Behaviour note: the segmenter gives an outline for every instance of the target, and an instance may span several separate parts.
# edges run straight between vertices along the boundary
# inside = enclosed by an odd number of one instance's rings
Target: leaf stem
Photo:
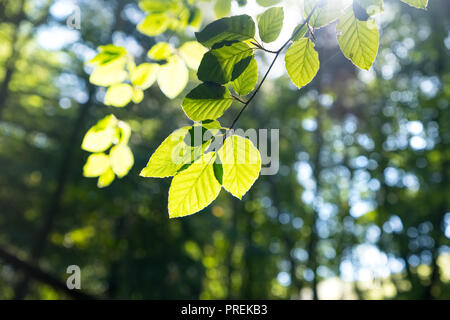
[[[273,51],[265,48],[260,44],[256,41],[257,42],[251,42],[251,44],[255,45],[256,49],[259,49],[264,51],[270,53],[276,54],[277,52],[278,51]]]
[[[245,104],[247,103],[240,98],[232,94],[232,98],[243,104]]]
[[[228,131],[233,130],[237,122],[245,110],[257,95],[272,69],[276,61],[281,53],[285,48],[298,34],[305,25],[308,24],[311,18],[315,11],[321,2],[317,2],[304,22],[292,35],[280,48],[280,49],[276,51],[272,51],[275,55],[269,67],[260,83],[251,96],[247,102],[239,101],[244,103],[242,108],[236,117],[233,121]],[[272,52],[265,49],[261,46],[257,46],[261,49],[268,52]]]

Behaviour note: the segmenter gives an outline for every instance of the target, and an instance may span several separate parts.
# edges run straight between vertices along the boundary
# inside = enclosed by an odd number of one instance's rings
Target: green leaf
[[[212,83],[203,83],[195,88],[187,95],[182,104],[183,109],[187,116],[194,121],[214,120],[222,116],[225,110],[229,108],[232,103],[232,98],[228,89],[220,85]]]
[[[242,41],[253,38],[255,34],[255,24],[251,17],[247,15],[239,15],[220,19],[213,22],[208,25],[200,32],[195,33],[198,42],[209,48],[211,48],[214,44],[226,41]]]
[[[213,164],[214,174],[218,182],[222,185],[223,181],[223,165],[221,163],[217,163],[217,161]]]
[[[113,45],[114,44],[108,44],[110,45],[101,46],[98,48],[99,52],[93,59],[88,62],[88,63],[93,65],[96,66],[103,66],[122,58],[124,58],[127,54],[127,52],[125,48]]]
[[[202,121],[201,125],[205,128],[209,130],[215,131],[213,130],[215,129],[221,129],[222,127],[219,121],[215,120],[204,120],[206,121]]]
[[[161,90],[168,98],[173,99],[181,93],[186,86],[188,82],[189,78],[189,73],[187,68],[185,64],[180,57],[174,55],[169,58],[167,63],[160,66],[160,70],[157,77],[157,81],[159,86]]]
[[[133,96],[133,88],[131,85],[123,83],[124,84],[116,84],[110,87],[107,91],[104,100],[105,105],[110,105],[116,107],[123,107],[127,105],[131,100]]]
[[[166,31],[170,24],[170,19],[164,14],[160,13],[151,14],[147,15],[145,19],[140,23],[138,24],[137,29],[140,32],[146,35],[151,37],[159,35]]]
[[[221,18],[229,15],[229,14],[231,10],[231,0],[216,0],[216,2],[214,8],[215,13],[217,18]]]
[[[204,122],[200,122],[196,123],[188,130],[188,134],[186,135],[184,140],[187,145],[191,147],[193,152],[190,163],[197,159],[209,147],[213,137],[217,134],[222,127],[221,127],[219,122],[214,120],[205,120]]]
[[[223,186],[225,189],[236,197],[240,199],[244,196],[258,178],[261,168],[261,160],[259,151],[250,140],[237,135],[234,135],[227,138],[218,152],[223,168]]]
[[[208,50],[206,48],[196,41],[191,41],[184,43],[179,49],[180,56],[181,56],[186,63],[188,67],[194,70],[197,70],[204,55]]]
[[[107,87],[122,82],[127,78],[128,74],[124,69],[125,65],[125,61],[122,59],[118,59],[105,65],[100,66],[95,69],[90,76],[89,81],[94,85]]]
[[[325,1],[323,5],[319,5],[311,17],[309,23],[313,28],[320,28],[325,26],[336,20],[340,15],[343,4],[344,3],[340,1],[333,0],[331,1]],[[304,17],[307,18],[310,14],[318,2],[323,0],[304,0]]]
[[[110,147],[113,142],[116,126],[118,122],[117,118],[113,115],[109,115],[101,120],[95,125],[89,129],[84,138],[82,144],[82,149],[91,152],[102,152],[106,150]]]
[[[240,42],[229,43],[225,42],[209,51],[204,56],[198,69],[198,77],[201,81],[208,82],[213,82],[221,84],[225,84],[235,79],[245,70],[246,66],[240,65],[240,72],[234,72],[235,66],[237,63],[253,54],[252,49],[247,44]]]
[[[319,69],[319,59],[317,51],[314,48],[314,43],[310,40],[306,38],[303,38],[293,43],[286,53],[285,62],[287,71],[293,83],[299,88],[301,88],[313,80]]]
[[[174,49],[173,48],[169,43],[164,42],[160,42],[158,43],[157,43],[149,50],[147,54],[149,58],[156,60],[165,60],[169,58],[173,53]]]
[[[173,8],[176,4],[173,0],[140,0],[139,2],[139,6],[143,11],[150,12],[164,12],[168,10]]]
[[[203,156],[186,169],[175,176],[172,181],[169,191],[168,209],[170,218],[174,218],[181,217],[193,214],[203,209],[216,199],[222,187],[215,177],[214,168],[214,162],[216,159],[216,154],[212,152]]]
[[[131,169],[134,164],[134,158],[133,154],[128,146],[124,144],[118,144],[111,149],[109,157],[110,157],[110,161],[112,169],[117,176],[121,178],[128,174],[129,170]]]
[[[292,40],[295,41],[299,40],[305,36],[308,30],[308,26],[309,25],[301,23],[303,24],[298,25],[294,30],[292,34]],[[301,28],[301,30],[297,32],[300,28]]]
[[[166,12],[166,16],[168,17],[170,22],[169,25],[169,29],[177,31],[182,32],[186,29],[190,16],[190,12],[188,8],[180,1],[178,0],[175,7],[173,9]]]
[[[133,88],[133,94],[131,100],[133,103],[138,104],[143,101],[144,95],[143,91],[139,89]]]
[[[187,145],[184,140],[191,127],[184,127],[186,128],[179,129],[175,131],[164,140],[151,157],[146,167],[141,171],[140,176],[145,177],[150,177],[161,178],[173,176],[186,164],[191,162],[192,159],[190,146]]]
[[[159,68],[159,64],[147,63],[142,63],[133,70],[130,75],[130,78],[132,85],[142,90],[145,90],[151,86],[156,81],[157,75]]]
[[[110,168],[100,176],[98,180],[97,187],[99,188],[103,188],[108,186],[114,181],[115,177],[114,171]]]
[[[109,158],[106,154],[102,153],[94,153],[89,156],[85,165],[83,168],[83,175],[86,177],[98,177],[105,173],[110,167],[110,163]]]
[[[283,8],[279,7],[275,7],[267,10],[262,14],[258,15],[257,18],[259,33],[260,38],[263,42],[268,43],[275,41],[279,36],[283,26],[284,17],[284,13]]]
[[[131,128],[128,123],[127,123],[123,121],[118,121],[116,131],[117,136],[116,139],[115,143],[120,144],[128,144],[129,139],[131,135]]]
[[[411,6],[421,9],[426,9],[428,5],[428,0],[400,0],[403,2]]]
[[[260,6],[267,7],[275,5],[281,2],[281,0],[256,0],[256,1]]]
[[[249,64],[245,70],[239,77],[234,80],[232,84],[235,91],[238,95],[244,96],[248,94],[253,91],[257,83],[258,79],[258,66],[256,61],[253,56]]]
[[[337,27],[339,45],[344,55],[354,63],[354,64],[362,69],[369,70],[373,63],[377,55],[379,44],[379,33],[376,24],[372,18],[367,21],[361,21],[356,18],[353,12],[352,8],[348,8],[339,20]]]
[[[198,8],[194,8],[191,12],[188,23],[189,23],[190,27],[191,25],[195,30],[199,30],[200,26],[201,27],[203,16],[202,18],[202,13],[200,9]]]

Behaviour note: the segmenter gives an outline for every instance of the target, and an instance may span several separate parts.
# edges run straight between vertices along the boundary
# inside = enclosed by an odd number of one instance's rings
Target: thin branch
[[[270,65],[263,78],[260,83],[251,96],[248,101],[244,103],[244,105],[232,123],[229,130],[232,130],[243,113],[248,106],[253,100],[256,96],[267,78],[275,63],[281,53],[285,48],[298,34],[305,25],[309,23],[309,21],[317,8],[321,2],[318,2],[314,7],[308,16],[305,21],[292,35],[281,47],[279,50],[273,52],[275,56]],[[259,48],[266,51],[267,50],[261,47]]]
[[[232,96],[231,94],[232,98],[243,104],[245,104],[247,103],[240,98],[239,97],[232,94]]]
[[[15,269],[20,270],[32,278],[38,281],[48,285],[57,290],[63,292],[67,295],[75,299],[91,300],[96,298],[83,292],[78,290],[70,290],[65,283],[60,280],[52,275],[35,266],[32,265],[20,259],[14,255],[8,252],[4,249],[0,247],[0,259],[5,263],[15,268]]]
[[[270,53],[276,54],[277,52],[278,51],[273,51],[265,48],[260,44],[257,42],[249,42],[257,47],[255,48],[258,49],[259,49],[264,51]]]
[[[315,37],[313,28],[308,24],[308,26],[309,32],[311,37],[313,38],[314,42],[316,42],[316,38]]]
[[[262,50],[268,53],[277,54],[278,51],[274,51],[261,47],[263,48],[259,48]]]

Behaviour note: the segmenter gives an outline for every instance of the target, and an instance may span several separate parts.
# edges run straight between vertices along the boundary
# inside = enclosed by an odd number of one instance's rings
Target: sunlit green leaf
[[[115,177],[114,171],[110,168],[100,176],[97,184],[98,188],[103,188],[108,186],[114,181]]]
[[[261,169],[261,160],[259,151],[250,140],[237,135],[232,136],[227,138],[218,153],[223,167],[223,187],[232,194],[238,198],[241,199],[254,183],[258,177]]]
[[[411,6],[422,9],[426,9],[428,5],[428,0],[401,0],[401,1],[410,5]]]
[[[164,140],[151,157],[146,167],[141,171],[140,176],[147,177],[163,178],[166,177],[174,176],[182,166],[190,162],[192,158],[191,155],[191,148],[184,141],[186,135],[191,127],[185,127],[175,131]]]
[[[98,48],[99,52],[93,59],[89,61],[89,63],[95,66],[103,66],[122,58],[124,58],[127,54],[127,52],[125,48],[113,45],[114,44],[108,44],[110,45],[101,46]]]
[[[232,98],[227,88],[217,84],[211,83],[203,83],[192,90],[185,98],[182,105],[183,109],[189,118],[195,121],[209,120],[214,120],[222,116],[225,110],[229,108],[232,102]]]
[[[118,121],[116,131],[117,136],[116,139],[115,143],[118,144],[128,144],[129,139],[131,135],[131,128],[129,124],[124,121]]]
[[[190,16],[190,12],[188,8],[183,4],[182,4],[178,1],[177,6],[165,13],[169,20],[169,29],[179,31],[181,32],[184,31],[188,24]]]
[[[257,16],[259,35],[262,41],[268,43],[275,41],[279,36],[283,26],[284,17],[284,13],[283,8],[279,7],[275,7],[267,10],[262,14]]]
[[[165,60],[169,58],[173,53],[174,49],[173,48],[169,43],[164,42],[160,42],[158,43],[157,43],[149,50],[147,54],[149,58],[156,60]]]
[[[109,158],[106,154],[102,153],[94,153],[89,156],[85,165],[83,169],[83,175],[86,177],[98,177],[105,173],[110,167],[110,162]]]
[[[217,18],[221,18],[229,15],[230,14],[231,6],[231,0],[216,0],[216,2],[214,8],[215,13]]]
[[[167,63],[161,66],[157,77],[157,81],[159,86],[161,90],[168,98],[172,99],[179,95],[187,85],[189,78],[189,73],[187,68],[185,64],[180,57],[174,55],[169,58]]]
[[[314,48],[314,43],[310,40],[306,38],[303,38],[293,43],[286,53],[285,59],[286,69],[293,83],[299,88],[303,87],[313,80],[319,69],[319,59],[317,51]]]
[[[95,85],[108,87],[109,86],[123,82],[127,78],[128,74],[124,69],[125,65],[125,60],[119,59],[104,65],[100,66],[95,69],[90,76],[90,82]]]
[[[201,122],[202,127],[206,128],[206,129],[211,131],[215,133],[216,131],[216,129],[221,129],[222,127],[219,121],[215,120],[205,120]]]
[[[294,29],[292,36],[292,40],[295,41],[299,40],[305,36],[308,30],[308,25],[303,23],[299,25]]]
[[[357,66],[368,71],[373,63],[377,55],[379,44],[379,33],[375,22],[371,18],[367,21],[361,21],[356,18],[351,8],[348,8],[339,20],[337,27],[338,37],[338,42],[341,49],[345,56],[353,62]]]
[[[215,177],[214,168],[214,162],[216,158],[216,154],[212,152],[205,155],[196,161],[186,169],[182,171],[173,178],[169,191],[168,209],[170,218],[174,218],[181,217],[193,214],[203,209],[216,199],[222,187]]]
[[[201,10],[198,8],[194,8],[190,15],[188,23],[191,26],[196,30],[198,30],[201,26],[203,17],[202,14]]]
[[[143,91],[139,89],[133,88],[133,92],[131,100],[133,103],[138,104],[143,101],[144,95]]]
[[[281,0],[256,0],[256,1],[260,6],[267,7],[275,5],[281,2]]]
[[[204,55],[208,50],[206,48],[196,41],[191,41],[184,43],[179,49],[179,53],[186,63],[188,67],[194,70],[197,70]]]
[[[133,88],[131,85],[123,83],[124,84],[117,84],[112,86],[107,90],[104,101],[105,105],[110,105],[116,107],[123,107],[127,105],[131,100],[133,96]]]
[[[150,12],[164,12],[168,10],[173,8],[176,4],[176,2],[172,0],[140,0],[139,2],[139,6],[143,11]]]
[[[256,60],[252,57],[250,62],[245,70],[239,77],[235,79],[232,83],[234,89],[239,95],[244,96],[250,93],[255,87],[257,83],[258,79],[258,66]]]
[[[251,17],[247,15],[239,15],[220,19],[213,22],[206,26],[202,31],[195,34],[198,41],[206,47],[211,48],[214,44],[226,41],[242,41],[253,38],[255,34],[255,24]]]
[[[206,82],[213,82],[221,84],[225,84],[237,78],[245,69],[250,61],[249,59],[246,66],[240,66],[241,72],[234,72],[236,64],[242,60],[252,55],[253,53],[252,49],[245,43],[239,42],[230,43],[226,42],[214,48],[205,54],[199,67],[197,75],[200,80]]]
[[[130,79],[132,84],[142,90],[146,89],[153,85],[156,80],[159,68],[159,64],[146,63],[142,63],[133,70],[130,75]]]
[[[129,171],[132,167],[134,163],[134,158],[133,154],[128,146],[124,144],[118,144],[111,149],[109,157],[112,169],[117,176],[121,178],[128,174]]]
[[[167,30],[169,26],[170,22],[169,18],[164,14],[158,13],[154,13],[156,14],[151,14],[147,15],[145,19],[137,25],[137,30],[146,35],[151,37],[159,35]]]
[[[118,121],[114,115],[109,115],[104,118],[98,122],[95,126],[91,127],[84,137],[82,144],[82,149],[91,152],[102,152],[109,148],[113,142],[115,130]]]

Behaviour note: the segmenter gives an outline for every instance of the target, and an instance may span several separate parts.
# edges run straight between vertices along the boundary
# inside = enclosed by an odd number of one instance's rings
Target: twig
[[[260,44],[257,42],[253,42],[251,41],[250,43],[256,46],[257,49],[260,49],[266,52],[276,54],[277,52],[278,51],[273,51],[265,48]]]
[[[314,41],[315,43],[316,41],[316,37],[315,39],[314,31],[310,25],[308,23],[308,26],[309,32],[312,37]]]
[[[61,281],[57,278],[51,275],[37,267],[30,264],[20,259],[14,255],[8,252],[2,248],[0,248],[0,259],[5,263],[23,272],[34,279],[50,286],[56,290],[58,290],[75,299],[88,300],[96,299],[94,297],[83,292],[78,290],[69,290],[65,283]]]
[[[285,48],[298,34],[305,25],[308,24],[313,14],[319,5],[319,1],[314,7],[304,22],[281,47],[279,50],[273,52],[275,56],[270,65],[263,78],[260,83],[247,102],[244,103],[244,105],[236,117],[233,121],[229,129],[232,130],[243,113],[248,106],[253,100],[256,96],[267,78],[275,63],[280,54]],[[268,51],[260,46],[259,46],[263,50]]]
[[[232,94],[232,98],[243,104],[245,104],[247,103],[240,98]]]

